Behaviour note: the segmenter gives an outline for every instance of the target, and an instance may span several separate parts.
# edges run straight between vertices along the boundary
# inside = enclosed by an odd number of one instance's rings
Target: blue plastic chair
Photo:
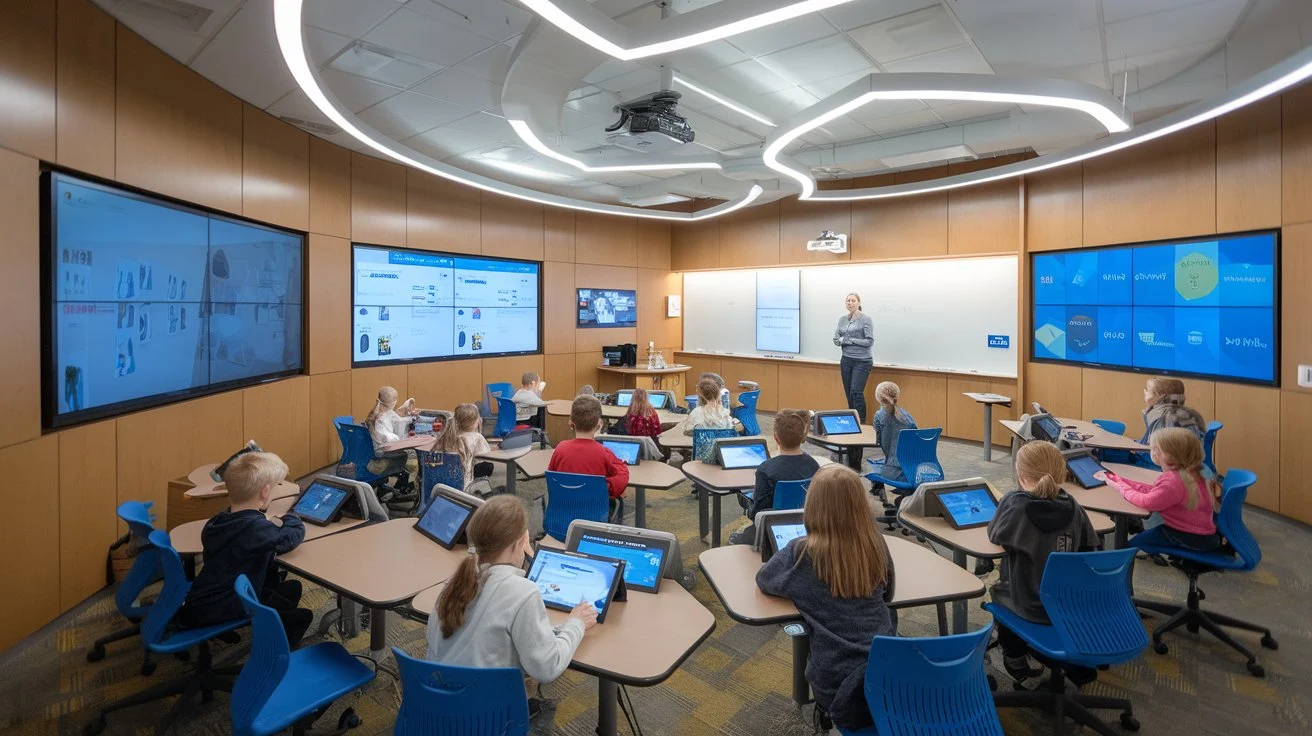
[[[169,534],[156,529],[149,534],[147,547],[141,554],[153,556],[163,573],[163,586],[154,604],[149,608],[141,625],[142,644],[153,654],[173,654],[198,649],[194,670],[187,677],[157,685],[145,691],[104,706],[86,726],[85,733],[98,734],[105,730],[107,713],[178,695],[182,696],[157,725],[156,733],[165,733],[187,705],[200,693],[207,701],[214,691],[232,691],[232,679],[214,669],[209,644],[212,639],[247,625],[250,620],[243,618],[194,629],[176,628],[174,620],[186,599],[191,583],[187,580],[181,559],[170,543]]]
[[[971,633],[940,637],[910,638],[875,636],[872,642],[865,677],[865,696],[874,720],[874,727],[857,731],[838,729],[844,736],[1003,736],[985,669],[985,655],[991,630],[990,626]]]
[[[496,402],[498,408],[496,422],[494,432],[494,436],[499,437],[503,437],[513,431],[517,425],[516,412],[516,405],[510,398],[498,396]]]
[[[757,390],[744,392],[739,395],[739,401],[741,405],[732,409],[732,416],[742,423],[744,429],[743,434],[748,436],[761,434],[757,413],[757,404],[761,390]]]
[[[1250,650],[1227,633],[1222,627],[1230,627],[1262,634],[1261,646],[1274,650],[1279,646],[1267,628],[1222,614],[1205,612],[1200,609],[1201,593],[1198,588],[1198,578],[1203,573],[1220,571],[1249,572],[1255,569],[1262,559],[1260,547],[1243,521],[1242,514],[1248,490],[1258,479],[1252,471],[1231,468],[1224,478],[1221,506],[1216,518],[1217,528],[1228,547],[1210,552],[1200,552],[1171,544],[1159,526],[1137,535],[1130,541],[1130,545],[1147,553],[1164,555],[1177,561],[1177,566],[1188,576],[1189,590],[1186,607],[1136,599],[1136,606],[1170,616],[1153,631],[1154,650],[1164,655],[1169,649],[1162,641],[1163,634],[1184,625],[1191,631],[1204,629],[1246,657],[1248,671],[1256,677],[1264,677],[1264,669]]]
[[[1214,447],[1217,436],[1219,432],[1224,426],[1222,422],[1216,421],[1212,421],[1207,424],[1206,431],[1203,438],[1203,444],[1205,456],[1204,463],[1205,467],[1210,470],[1213,476],[1218,476],[1218,472],[1214,460]]]
[[[576,519],[606,523],[610,520],[609,496],[606,478],[599,476],[551,471],[546,471],[547,489],[546,506],[543,521],[544,532],[560,542],[565,541],[570,523]]]
[[[714,461],[714,443],[716,439],[731,438],[738,436],[734,429],[720,429],[694,428],[693,433],[693,446],[692,450],[693,460],[709,463]]]
[[[882,483],[893,490],[901,498],[915,491],[921,484],[943,480],[946,476],[936,454],[938,440],[943,431],[940,427],[920,429],[904,429],[899,431],[896,455],[903,477],[896,480],[882,474],[884,461],[873,459],[866,460],[873,470],[865,476],[871,481]]]
[[[1117,420],[1103,419],[1098,419],[1094,418],[1091,422],[1102,429],[1110,433],[1118,435],[1124,435],[1126,428],[1126,424]]]
[[[698,403],[699,399],[697,395],[689,395],[685,397],[685,402],[687,407],[690,411],[696,407]]]
[[[141,623],[150,607],[137,604],[137,600],[146,588],[161,578],[157,555],[151,554],[139,554],[127,574],[119,583],[115,590],[114,601],[119,612],[131,625],[113,632],[96,640],[86,655],[87,662],[102,661],[106,655],[105,645],[140,635]],[[116,543],[115,547],[128,544],[144,552],[150,534],[153,530],[154,515],[150,510],[153,502],[126,501],[118,507],[116,514],[128,527],[128,533]],[[141,669],[141,675],[148,676],[154,672],[156,666],[147,650]]]
[[[1139,657],[1149,640],[1129,595],[1135,550],[1130,548],[1112,551],[1077,553],[1054,553],[1049,555],[1040,586],[1040,597],[1051,624],[1032,623],[999,603],[983,604],[997,622],[1022,638],[1033,652],[1053,669],[1051,680],[1047,688],[1033,691],[997,692],[993,698],[997,707],[1034,707],[1054,714],[1054,732],[1060,732],[1066,715],[1102,734],[1110,730],[1090,709],[1121,709],[1121,727],[1136,732],[1139,727],[1129,699],[1087,695],[1066,690],[1065,667],[1072,664],[1090,668],[1120,664]]]
[[[439,483],[458,490],[464,490],[464,470],[461,458],[458,453],[416,450],[420,473],[422,505],[426,506],[431,497],[433,487]]]
[[[514,387],[508,382],[499,382],[495,383],[486,384],[485,389],[485,396],[484,417],[490,417],[495,414],[497,405],[496,397],[512,398],[514,391]]]
[[[528,703],[521,671],[517,668],[477,668],[448,665],[416,659],[394,646],[393,651],[401,677],[402,699],[393,732],[394,736],[430,736],[434,734],[448,734],[452,736],[523,736],[529,731]]]
[[[804,507],[806,492],[811,481],[809,478],[802,480],[782,480],[776,482],[773,500],[773,510],[785,510],[800,509]]]
[[[1099,456],[1104,462],[1127,463],[1134,463],[1133,453],[1124,450],[1102,449],[1097,452]],[[1117,420],[1103,419],[1092,419],[1091,422],[1100,428],[1110,433],[1123,436],[1127,428],[1126,424]]]
[[[268,736],[292,727],[307,728],[338,698],[372,681],[376,675],[371,669],[353,656],[338,642],[324,642],[291,651],[279,614],[272,608],[261,604],[247,576],[243,574],[236,579],[235,589],[251,621],[252,631],[251,651],[233,687],[230,708],[234,736]],[[361,722],[349,708],[339,717],[339,728],[357,726]]]
[[[353,464],[355,469],[354,479],[376,487],[392,476],[376,474],[369,470],[369,463],[375,458],[375,450],[369,430],[361,424],[340,421],[340,416],[334,423],[343,448],[343,453],[339,465]]]

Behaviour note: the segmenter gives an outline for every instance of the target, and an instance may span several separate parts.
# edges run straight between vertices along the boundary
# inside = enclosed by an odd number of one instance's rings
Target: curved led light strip
[[[299,87],[320,111],[345,132],[374,150],[395,161],[449,180],[501,195],[540,204],[602,214],[630,216],[656,220],[691,221],[710,219],[748,206],[765,192],[756,183],[740,198],[694,213],[661,212],[632,207],[597,203],[549,194],[499,181],[449,165],[388,139],[350,113],[323,87],[305,52],[301,19],[304,0],[275,0],[274,13],[275,30],[283,58]]]
[[[1101,89],[1079,83],[1061,80],[969,74],[926,73],[876,74],[871,73],[794,117],[787,128],[775,132],[767,139],[762,158],[766,166],[798,182],[802,188],[801,199],[811,199],[816,192],[816,184],[808,169],[781,156],[784,149],[802,135],[874,101],[891,100],[952,100],[1034,105],[1071,109],[1089,114],[1111,133],[1126,131],[1131,125],[1113,106],[1120,106],[1116,99]]]
[[[847,3],[854,0],[723,0],[715,5],[670,18],[652,26],[650,31],[628,29],[582,0],[518,0],[522,4],[556,27],[591,47],[618,59],[631,60],[669,53],[718,40]],[[673,36],[627,47],[633,37],[652,37],[662,35]],[[705,29],[708,19],[714,26]],[[770,9],[762,11],[762,5]]]
[[[673,81],[734,111],[757,122],[770,127],[777,127],[775,123],[755,112],[701,86],[676,73],[673,77]]]
[[[720,163],[702,158],[690,158],[687,162],[651,164],[627,164],[592,166],[549,147],[534,133],[528,123],[523,120],[512,119],[508,121],[511,127],[527,145],[540,154],[587,172],[597,173],[659,171],[698,169],[723,169]]]

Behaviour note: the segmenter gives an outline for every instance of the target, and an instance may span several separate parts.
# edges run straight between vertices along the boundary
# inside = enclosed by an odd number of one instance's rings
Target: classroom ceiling
[[[762,165],[762,148],[774,128],[756,118],[780,124],[872,73],[943,72],[1061,79],[1090,85],[1118,99],[1136,125],[1217,95],[1312,44],[1312,3],[1307,0],[854,0],[769,26],[658,57],[621,61],[592,50],[511,0],[306,0],[303,13],[306,53],[324,85],[350,113],[385,137],[448,165],[530,189],[592,202],[646,205],[685,198],[734,199],[750,181],[767,189],[758,202],[797,192],[795,183]],[[997,102],[906,99],[867,104],[802,135],[786,151],[817,179],[838,179],[1019,152],[1050,153],[1093,142],[1108,132],[1084,112]],[[347,148],[378,155],[330,121],[298,86],[282,57],[274,27],[274,0],[95,0],[100,6],[165,52],[249,103]],[[662,63],[674,69],[681,112],[696,130],[696,142],[648,159],[676,165],[661,171],[589,171],[546,156],[513,130],[506,117],[524,118],[547,147],[596,167],[643,157],[608,144],[604,128],[616,120],[613,105],[658,90]],[[661,22],[660,3],[653,0],[595,0],[594,7],[629,29],[650,29]],[[721,0],[669,0],[671,14],[682,15],[716,5]],[[677,164],[690,160],[721,162],[718,170],[680,169]],[[717,95],[741,111],[687,87],[687,82]]]

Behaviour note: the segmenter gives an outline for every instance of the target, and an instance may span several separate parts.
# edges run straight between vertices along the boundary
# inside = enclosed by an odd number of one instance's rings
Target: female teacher
[[[860,296],[855,293],[848,293],[845,301],[847,313],[839,318],[833,339],[834,345],[842,347],[841,370],[843,386],[849,408],[857,411],[862,424],[868,423],[864,390],[873,365],[872,347],[874,342],[872,318],[862,312]]]

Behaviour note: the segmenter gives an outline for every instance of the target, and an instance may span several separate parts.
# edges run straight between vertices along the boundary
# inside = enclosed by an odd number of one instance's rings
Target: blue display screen
[[[458,503],[446,496],[438,494],[433,497],[431,505],[417,523],[417,527],[437,538],[445,545],[451,545],[463,527],[468,517],[472,515],[473,510],[468,507]]]
[[[997,505],[991,493],[985,488],[974,488],[956,492],[938,494],[938,498],[943,507],[945,515],[949,516],[960,527],[984,525],[991,521],[997,511]]]
[[[546,606],[562,610],[569,611],[582,601],[590,602],[600,615],[604,615],[608,597],[613,586],[619,565],[615,561],[594,559],[569,554],[548,549],[539,549],[534,557],[527,578],[538,586]]]
[[[343,503],[348,495],[346,490],[316,482],[311,484],[300,497],[291,511],[301,518],[312,520],[321,524],[326,523]]]
[[[609,450],[628,465],[637,465],[640,460],[641,445],[637,442],[610,440],[602,440],[600,444]]]
[[[655,590],[659,583],[664,552],[662,547],[645,545],[640,542],[594,535],[584,534],[578,542],[577,551],[601,557],[621,560],[625,562],[624,580],[627,585],[649,590]]]
[[[861,430],[856,417],[850,414],[837,414],[835,415],[821,415],[820,421],[826,435],[835,435],[860,433]]]
[[[1033,353],[1037,359],[1270,383],[1277,382],[1277,235],[1273,231],[1205,240],[1042,254],[1033,256]]]
[[[768,451],[764,442],[749,444],[728,444],[719,446],[722,463],[722,467],[726,469],[756,468],[768,459]]]

